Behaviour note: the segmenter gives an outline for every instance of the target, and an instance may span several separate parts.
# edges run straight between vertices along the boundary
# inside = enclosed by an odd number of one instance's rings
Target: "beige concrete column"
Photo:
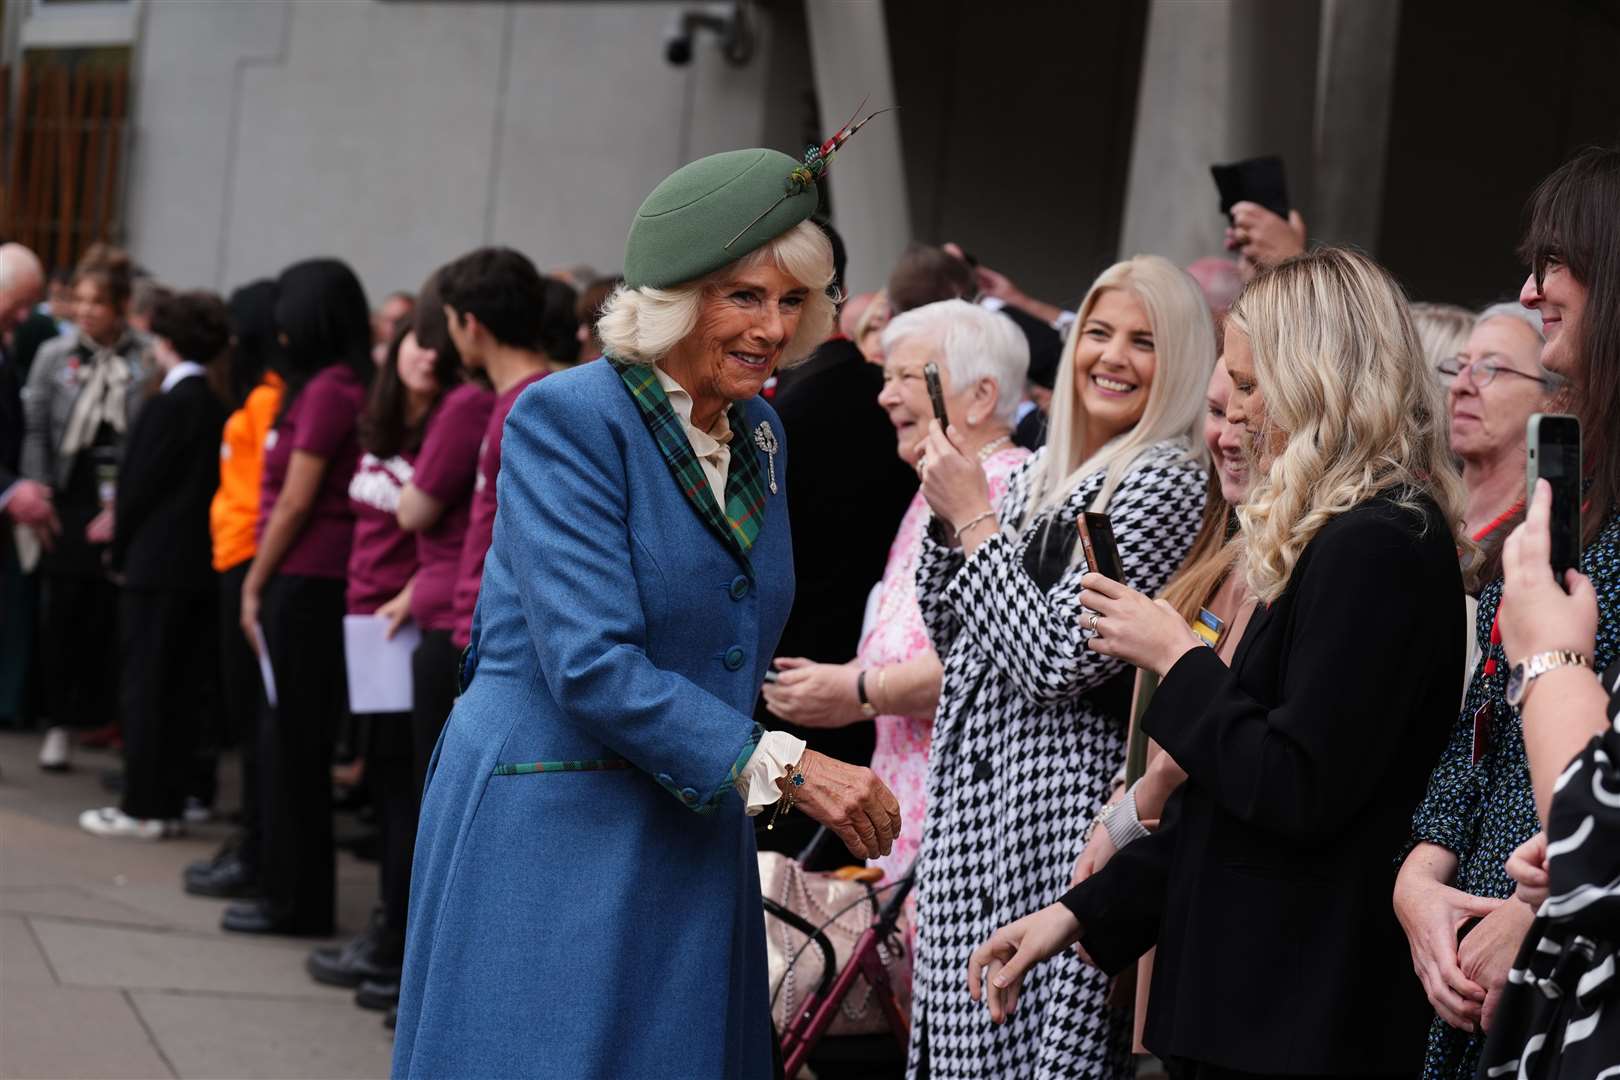
[[[1375,255],[1380,227],[1401,0],[1324,0],[1317,80],[1315,138],[1315,194],[1309,226],[1312,236],[1325,241],[1353,244]]]
[[[848,290],[853,293],[879,288],[912,234],[900,135],[903,113],[898,111],[873,120],[835,160],[829,174],[834,222],[848,249]],[[866,97],[870,109],[896,103],[883,0],[806,0],[812,64],[821,117],[829,135]]]

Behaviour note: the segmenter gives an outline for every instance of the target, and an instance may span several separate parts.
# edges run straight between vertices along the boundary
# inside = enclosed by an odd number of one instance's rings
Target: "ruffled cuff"
[[[778,781],[798,763],[806,748],[806,742],[785,731],[773,730],[765,733],[734,782],[735,789],[745,802],[747,816],[756,816],[765,808],[778,802],[782,796]]]

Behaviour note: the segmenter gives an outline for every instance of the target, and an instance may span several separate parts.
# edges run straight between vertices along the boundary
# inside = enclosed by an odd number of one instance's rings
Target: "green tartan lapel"
[[[754,444],[755,433],[748,430],[741,405],[733,403],[727,413],[733,436],[729,444],[730,464],[725,490],[726,505],[723,513],[680,421],[651,365],[629,364],[610,356],[607,360],[622,379],[682,494],[707,527],[732,551],[749,575],[753,573],[748,554],[763,523],[766,495],[758,454]]]

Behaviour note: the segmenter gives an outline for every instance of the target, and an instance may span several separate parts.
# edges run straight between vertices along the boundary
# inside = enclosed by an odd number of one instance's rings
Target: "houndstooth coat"
[[[1077,519],[1102,488],[1103,472],[1086,477],[1065,500],[1014,536],[1045,455],[1044,449],[1012,475],[998,510],[1004,527],[964,562],[959,551],[925,538],[917,573],[920,607],[945,671],[928,774],[928,812],[918,867],[917,947],[910,1076],[939,1080],[992,1077],[1007,1080],[1129,1076],[1129,1014],[1105,1006],[1107,979],[1067,950],[1027,974],[1014,1018],[997,1028],[964,989],[967,956],[995,929],[1057,900],[1065,890],[1087,826],[1104,801],[1124,755],[1130,687],[1127,666],[1085,648],[1079,581],[1087,569],[1083,559],[1069,560]],[[1185,558],[1201,520],[1206,476],[1180,441],[1165,441],[1143,450],[1107,506],[1128,584],[1153,596]],[[928,1071],[917,1070],[926,1038]]]

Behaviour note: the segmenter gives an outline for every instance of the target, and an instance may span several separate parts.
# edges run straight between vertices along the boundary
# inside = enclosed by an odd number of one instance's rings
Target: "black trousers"
[[[455,647],[449,631],[425,630],[412,658],[413,690],[412,726],[413,730],[414,790],[419,799],[425,785],[428,764],[458,693],[460,651]]]
[[[106,578],[51,575],[46,578],[45,614],[40,643],[50,725],[86,729],[117,722],[121,670],[117,658],[119,622],[118,618],[119,588]]]
[[[237,855],[246,868],[257,873],[262,857],[262,830],[260,824],[260,764],[259,757],[261,698],[262,688],[257,659],[240,623],[242,584],[251,565],[251,558],[219,574],[217,628],[223,726],[219,741],[222,745],[234,742],[240,757],[241,779],[241,819]]]
[[[365,775],[377,817],[380,843],[379,860],[379,891],[384,918],[376,957],[381,963],[402,961],[419,796],[415,786],[412,717],[409,713],[368,715],[369,733],[365,750]]]
[[[262,882],[272,918],[300,933],[330,934],[335,922],[335,861],[330,770],[335,733],[347,706],[342,620],[345,611],[344,580],[278,574],[269,581],[261,599],[261,619],[279,700],[276,707],[264,710],[260,735],[260,820],[263,833]]]
[[[125,748],[125,785],[122,800],[122,811],[135,818],[172,820],[180,818],[194,773],[199,734],[216,701],[217,638],[213,630],[216,600],[211,590],[126,589],[120,598],[123,728]]]

